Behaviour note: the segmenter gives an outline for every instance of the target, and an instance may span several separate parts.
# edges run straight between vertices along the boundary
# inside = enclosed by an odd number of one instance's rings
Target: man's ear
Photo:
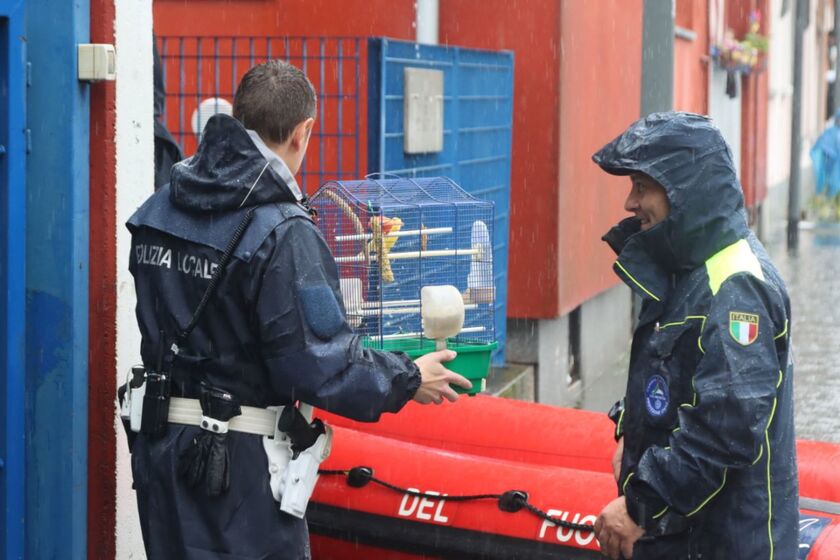
[[[292,145],[296,151],[304,148],[307,144],[308,139],[314,126],[314,118],[310,117],[298,124],[295,128],[292,134]]]

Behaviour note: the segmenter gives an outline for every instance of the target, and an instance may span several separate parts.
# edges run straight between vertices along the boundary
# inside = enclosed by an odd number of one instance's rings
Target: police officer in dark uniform
[[[424,404],[458,399],[449,382],[469,389],[470,381],[444,368],[455,352],[439,351],[413,362],[403,354],[368,350],[346,323],[335,263],[294,179],[308,145],[316,109],[315,89],[301,71],[285,62],[271,61],[253,68],[243,77],[234,99],[234,116],[216,115],[207,122],[196,155],[172,167],[171,183],[158,191],[131,217],[128,227],[132,235],[131,271],[135,280],[143,367],[130,385],[132,421],[142,388],[142,428],[132,444],[132,467],[145,548],[150,559],[296,559],[309,557],[308,534],[302,510],[287,510],[278,500],[275,475],[284,470],[283,460],[269,454],[269,447],[291,438],[285,470],[313,443],[300,443],[287,428],[302,426],[295,403],[304,402],[361,421],[376,421],[383,412],[398,412],[410,398]],[[306,418],[302,430],[313,428],[319,443],[329,429]],[[279,411],[292,412],[286,425]]]
[[[670,112],[651,115],[635,123],[592,157],[606,173],[630,176],[632,187],[624,208],[632,214],[603,237],[618,254],[613,270],[643,301],[633,339],[626,396],[611,411],[619,444],[614,461],[620,496],[604,508],[596,523],[596,535],[604,552],[612,558],[729,560],[792,559],[797,555],[799,513],[790,350],[790,304],[783,281],[746,222],[743,197],[729,149],[717,128],[705,116]]]

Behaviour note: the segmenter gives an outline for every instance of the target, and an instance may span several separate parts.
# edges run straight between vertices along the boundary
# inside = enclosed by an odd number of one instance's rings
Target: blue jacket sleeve
[[[338,414],[362,421],[376,421],[383,412],[397,412],[412,397],[421,383],[418,367],[405,354],[375,351],[364,347],[346,321],[335,262],[324,240],[314,224],[303,218],[292,218],[281,225],[275,233],[276,239],[263,273],[256,303],[256,317],[260,330],[262,356],[270,375],[272,385],[279,393]]]
[[[644,452],[636,470],[622,482],[630,515],[642,527],[649,528],[665,515],[694,516],[724,488],[733,471],[751,466],[764,451],[768,428],[773,418],[782,373],[774,339],[785,327],[784,311],[773,291],[760,280],[744,272],[726,279],[712,302],[699,342],[703,355],[693,376],[693,402],[682,404],[678,412],[679,426],[669,438],[669,447],[651,447]]]

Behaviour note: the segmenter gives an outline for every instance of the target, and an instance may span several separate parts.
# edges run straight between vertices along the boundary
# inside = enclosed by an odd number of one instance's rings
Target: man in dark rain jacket
[[[279,60],[253,67],[242,80],[234,100],[234,117],[218,115],[209,119],[196,155],[172,168],[171,183],[154,194],[128,221],[132,237],[131,271],[134,276],[138,302],[136,312],[142,336],[141,352],[146,374],[142,426],[155,411],[150,372],[169,372],[172,407],[162,413],[162,431],[138,434],[132,448],[132,468],[146,553],[151,559],[297,559],[310,557],[305,519],[282,512],[274,496],[275,461],[267,456],[267,448],[287,436],[256,435],[244,428],[246,416],[264,418],[268,406],[293,405],[297,400],[362,421],[375,421],[384,412],[397,412],[412,398],[422,404],[457,398],[449,383],[470,387],[470,382],[441,365],[455,356],[451,351],[436,352],[413,362],[403,354],[372,351],[364,347],[346,322],[335,264],[293,177],[300,167],[315,117],[315,89],[300,70]],[[172,421],[175,400],[194,406],[197,426]],[[196,312],[209,284],[221,267],[222,272],[203,312]],[[245,231],[238,243],[231,243],[237,229]],[[225,268],[223,257],[230,246],[231,259]],[[191,334],[186,326],[196,320]]]
[[[163,116],[166,99],[165,83],[163,77],[163,68],[157,47],[157,40],[153,36],[153,64],[154,104],[154,162],[155,166],[154,183],[155,191],[169,182],[171,169],[174,164],[183,159],[180,147],[163,123]]]
[[[779,274],[746,223],[743,198],[730,151],[717,128],[704,116],[674,112],[654,114],[637,122],[592,157],[606,173],[631,176],[632,187],[624,208],[632,214],[603,237],[618,254],[613,270],[643,301],[632,345],[626,397],[612,409],[619,445],[614,463],[621,496],[605,507],[596,523],[596,535],[603,549],[611,558],[733,560],[794,559],[798,550],[798,492],[793,413],[789,299]]]

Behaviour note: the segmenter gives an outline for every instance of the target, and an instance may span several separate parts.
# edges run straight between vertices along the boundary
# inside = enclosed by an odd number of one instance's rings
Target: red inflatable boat
[[[611,423],[603,414],[478,395],[441,408],[410,404],[399,415],[388,415],[376,424],[359,423],[322,412],[317,414],[334,427],[333,452],[322,466],[322,473],[307,512],[314,560],[399,560],[411,558],[566,559],[603,559],[590,527],[603,506],[617,495],[609,461],[614,448]],[[840,445],[800,440],[798,447],[801,502],[799,559],[817,560],[840,559],[840,479],[836,469],[840,462]]]

